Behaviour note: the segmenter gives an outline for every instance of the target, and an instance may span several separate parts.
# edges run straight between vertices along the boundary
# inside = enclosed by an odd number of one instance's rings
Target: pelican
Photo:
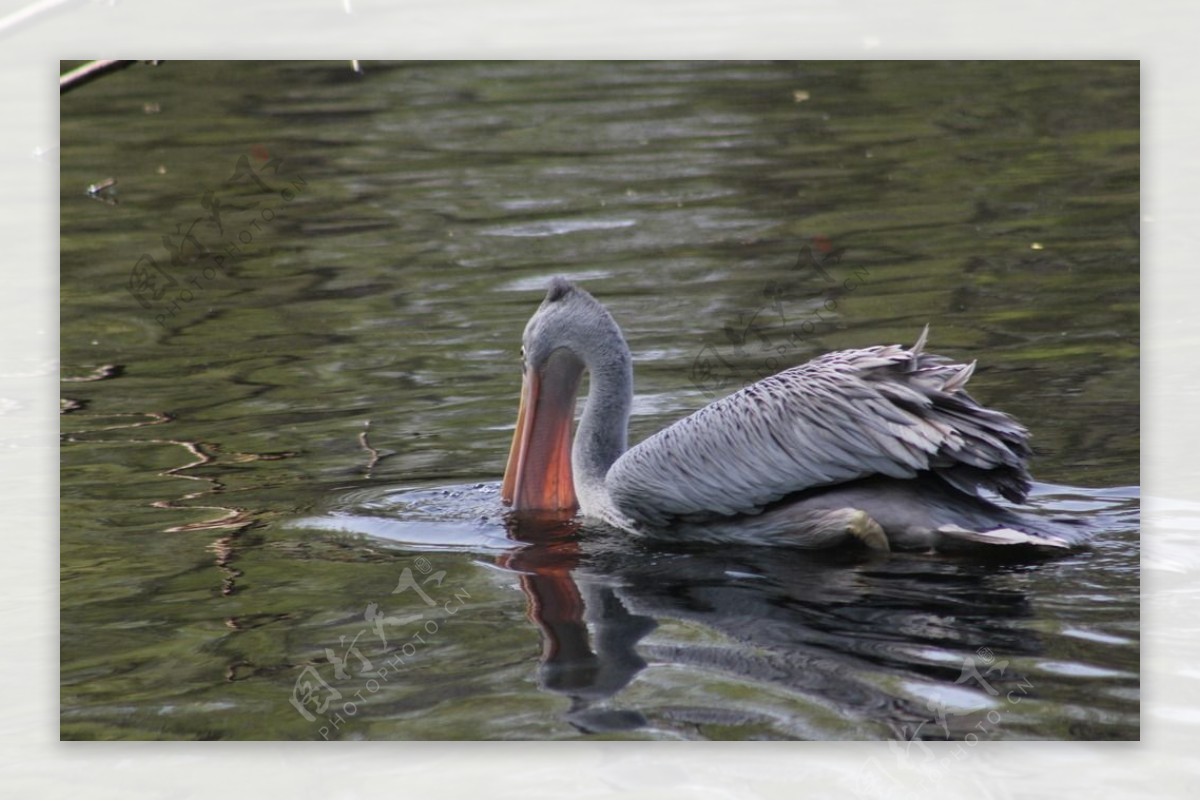
[[[928,325],[914,346],[886,345],[829,353],[766,378],[706,406],[630,448],[626,439],[633,397],[633,361],[622,331],[605,307],[583,289],[558,276],[526,326],[522,342],[522,386],[517,421],[501,489],[502,501],[516,512],[574,514],[638,535],[715,542],[734,542],[820,548],[854,545],[880,550],[960,551],[999,546],[1073,547],[1085,534],[1078,521],[1049,519],[998,504],[995,495],[1020,504],[1030,489],[1028,431],[1006,413],[980,405],[964,389],[975,368],[925,351]],[[574,438],[571,433],[576,399],[584,371],[590,375],[587,398]]]

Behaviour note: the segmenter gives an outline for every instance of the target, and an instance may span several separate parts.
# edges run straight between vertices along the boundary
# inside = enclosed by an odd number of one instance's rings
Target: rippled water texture
[[[1138,75],[1136,63],[368,64],[361,78],[343,64],[168,63],[130,68],[62,98],[62,446],[61,719],[64,738],[794,738],[889,739],[911,756],[929,739],[1135,739],[1139,736]],[[832,349],[911,341],[931,323],[930,349],[979,364],[972,394],[1017,416],[1034,432],[1035,506],[1089,516],[1100,530],[1091,549],[1052,560],[815,554],[777,549],[646,546],[573,524],[517,526],[496,498],[517,407],[519,336],[550,275],[575,277],[612,310],[635,353],[634,442],[746,381]]]

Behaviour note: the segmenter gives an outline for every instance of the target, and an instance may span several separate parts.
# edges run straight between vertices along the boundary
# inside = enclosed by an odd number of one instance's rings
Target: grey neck
[[[577,487],[584,491],[603,488],[605,476],[612,465],[627,449],[627,432],[632,403],[633,387],[632,358],[625,341],[621,338],[615,343],[610,342],[597,353],[589,354],[584,360],[589,376],[589,388],[586,403],[578,428],[572,450],[572,465]]]

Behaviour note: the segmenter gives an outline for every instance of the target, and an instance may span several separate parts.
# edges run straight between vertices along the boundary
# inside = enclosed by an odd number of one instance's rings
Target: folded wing
[[[932,471],[960,490],[974,494],[985,488],[1014,501],[1022,501],[1030,486],[1028,432],[1008,415],[979,405],[963,388],[975,368],[923,351],[928,328],[911,349],[893,345],[831,353],[768,378],[720,400],[679,421],[630,449],[610,469],[605,480],[613,501],[624,514],[651,525],[667,525],[673,520],[756,513],[767,505],[798,491],[878,475],[907,479],[920,471]]]

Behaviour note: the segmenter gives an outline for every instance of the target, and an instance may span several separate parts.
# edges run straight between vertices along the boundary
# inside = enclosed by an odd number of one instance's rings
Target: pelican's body
[[[911,348],[883,346],[830,353],[757,382],[682,419],[629,449],[626,431],[632,402],[632,358],[620,329],[604,307],[587,293],[558,277],[525,329],[522,402],[501,498],[518,510],[573,510],[633,533],[696,539],[823,547],[859,542],[874,548],[937,549],[1020,544],[1066,548],[1082,535],[1073,525],[1014,512],[978,496],[987,489],[1015,502],[1023,500],[1030,486],[1028,432],[1007,414],[980,406],[963,389],[974,368],[924,352],[925,335]],[[584,370],[590,375],[588,398],[573,441],[570,433],[575,399]]]

